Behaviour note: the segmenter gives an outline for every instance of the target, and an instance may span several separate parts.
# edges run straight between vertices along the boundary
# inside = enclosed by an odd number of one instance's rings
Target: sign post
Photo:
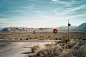
[[[70,22],[69,24],[69,19],[68,21],[68,37],[67,37],[70,41],[69,32],[69,26],[71,26]]]
[[[35,34],[35,31],[33,31],[33,34]]]
[[[33,37],[35,40],[35,33],[36,35],[35,31],[33,31],[34,37]]]
[[[53,33],[55,34],[55,44],[56,42],[56,33],[58,32],[57,29],[53,29]]]

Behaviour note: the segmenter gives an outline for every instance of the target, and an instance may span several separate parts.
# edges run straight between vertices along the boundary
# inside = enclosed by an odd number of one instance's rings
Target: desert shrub
[[[73,48],[73,46],[77,43],[75,42],[69,42],[67,45],[68,50],[69,49]]]
[[[80,42],[76,42],[76,43],[73,47],[73,49],[77,49],[78,50],[81,45],[80,46]]]
[[[73,46],[73,49],[77,49],[78,50],[80,46],[85,45],[85,43],[83,42],[76,42],[76,45]]]
[[[62,49],[57,47],[53,48],[50,48],[44,49],[38,52],[35,56],[36,57],[54,57],[59,55],[62,51]]]
[[[66,53],[68,54],[62,54],[57,57],[75,57],[73,55]]]
[[[55,44],[45,44],[46,47],[55,47],[57,45]]]
[[[39,47],[39,45],[31,47],[31,49],[34,54],[35,51],[36,53]]]
[[[48,53],[48,50],[47,52],[45,48],[44,50],[39,51],[36,55],[36,57],[39,56],[43,56],[47,57]]]
[[[67,47],[69,49],[71,49],[73,46],[74,45],[68,44]]]
[[[61,43],[60,46],[65,46],[66,44],[65,43]]]
[[[81,57],[81,54],[83,53],[79,52],[80,51],[75,49],[71,52],[74,56],[79,57]]]
[[[49,39],[51,36],[48,36]]]
[[[7,39],[10,40],[11,40],[11,38]]]
[[[62,51],[62,49],[57,47],[51,48],[52,47],[45,49],[43,49],[39,51],[34,55],[32,56],[35,57],[55,57],[59,55],[60,55],[60,54]],[[36,52],[36,51],[39,47],[40,46],[35,46],[32,48],[32,52]]]
[[[63,40],[59,41],[56,41],[55,44],[65,43],[65,41]]]
[[[32,39],[32,37],[29,37],[29,39]]]
[[[34,55],[31,57],[85,57],[86,55],[86,45],[83,45],[86,43],[80,42],[70,42],[66,44],[67,43],[64,44],[63,42],[62,45],[63,49],[57,46],[55,45],[57,44],[53,45],[55,44],[50,45],[52,44],[48,44],[44,45],[48,48],[40,50]],[[64,53],[62,52],[64,48],[70,49],[73,48],[75,48],[69,51],[70,52]],[[33,47],[33,52],[36,52],[39,47],[35,47],[34,49]]]
[[[78,50],[80,46],[79,45],[75,45],[74,44],[73,49],[77,49]]]
[[[25,39],[28,40],[28,38]]]
[[[20,40],[22,40],[21,38]]]
[[[86,45],[82,45],[81,47],[80,45],[79,51],[82,57],[85,57],[86,55]]]
[[[61,43],[61,41],[56,41],[55,44],[57,44]]]
[[[30,57],[37,57],[32,53],[31,53],[27,56]]]
[[[0,36],[0,39],[4,39],[4,36]]]
[[[40,51],[37,53],[37,56],[46,56],[44,57],[48,56],[52,56],[53,54],[53,49],[48,49]]]
[[[45,44],[45,46],[51,46],[51,44]]]
[[[17,35],[13,36],[16,37],[17,37]]]
[[[63,34],[61,38],[61,40],[65,42],[66,44],[69,40],[70,41],[67,37],[67,35]]]
[[[79,42],[80,47],[81,45],[85,45],[85,43],[83,42]]]
[[[69,44],[74,45],[77,43],[74,41],[71,42],[70,40]]]
[[[54,53],[55,53],[59,52],[60,54],[63,50],[60,48],[56,47],[53,49]]]
[[[64,40],[66,43],[71,40],[68,39],[68,38]]]
[[[15,40],[18,40],[18,38],[15,38]]]
[[[83,46],[79,46],[81,47],[77,50],[75,49],[71,52],[74,56],[79,57],[85,57],[86,55],[86,45],[81,45]]]

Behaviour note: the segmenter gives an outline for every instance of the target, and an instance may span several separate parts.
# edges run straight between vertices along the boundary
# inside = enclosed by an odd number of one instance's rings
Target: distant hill
[[[5,27],[7,28],[4,28],[0,31],[3,32],[31,32],[35,31],[37,32],[46,31],[44,32],[48,31],[46,32],[51,31],[53,30],[50,28],[31,28],[19,27]]]
[[[85,30],[86,28],[86,23],[82,23],[81,25],[77,26],[71,26],[69,27],[71,31],[72,30]],[[59,26],[61,27],[57,27],[57,29],[61,29],[66,30],[68,29],[68,26]]]
[[[0,28],[1,31],[3,28]]]
[[[20,27],[6,27],[1,30],[0,31],[1,32],[34,32],[32,31],[41,32],[52,32],[54,28],[33,28]],[[69,27],[71,31],[86,31],[86,23],[84,23],[78,26],[71,26]],[[67,32],[68,26],[59,26],[61,27],[57,27],[54,29],[58,29],[60,31],[65,31],[66,30]]]
[[[86,23],[82,23],[81,26],[80,24],[78,28],[81,29],[86,29]]]
[[[68,27],[69,26],[59,26],[61,27],[57,27],[57,29],[64,29],[64,30],[68,29]],[[75,29],[79,26],[70,26],[69,28],[71,29]]]

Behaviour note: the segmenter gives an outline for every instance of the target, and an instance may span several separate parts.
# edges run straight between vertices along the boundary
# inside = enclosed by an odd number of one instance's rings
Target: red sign
[[[54,29],[53,32],[55,34],[58,32],[57,29]]]
[[[33,31],[33,34],[35,34],[35,31]]]

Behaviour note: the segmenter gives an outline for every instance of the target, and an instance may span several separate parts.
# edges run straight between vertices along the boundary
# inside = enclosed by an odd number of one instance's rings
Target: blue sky
[[[27,27],[31,28],[31,27],[35,28],[44,27],[53,27],[51,28],[56,27],[63,26],[67,26],[68,19],[69,19],[72,26],[79,26],[81,24],[86,22],[86,0],[0,0],[0,28],[9,27]]]

